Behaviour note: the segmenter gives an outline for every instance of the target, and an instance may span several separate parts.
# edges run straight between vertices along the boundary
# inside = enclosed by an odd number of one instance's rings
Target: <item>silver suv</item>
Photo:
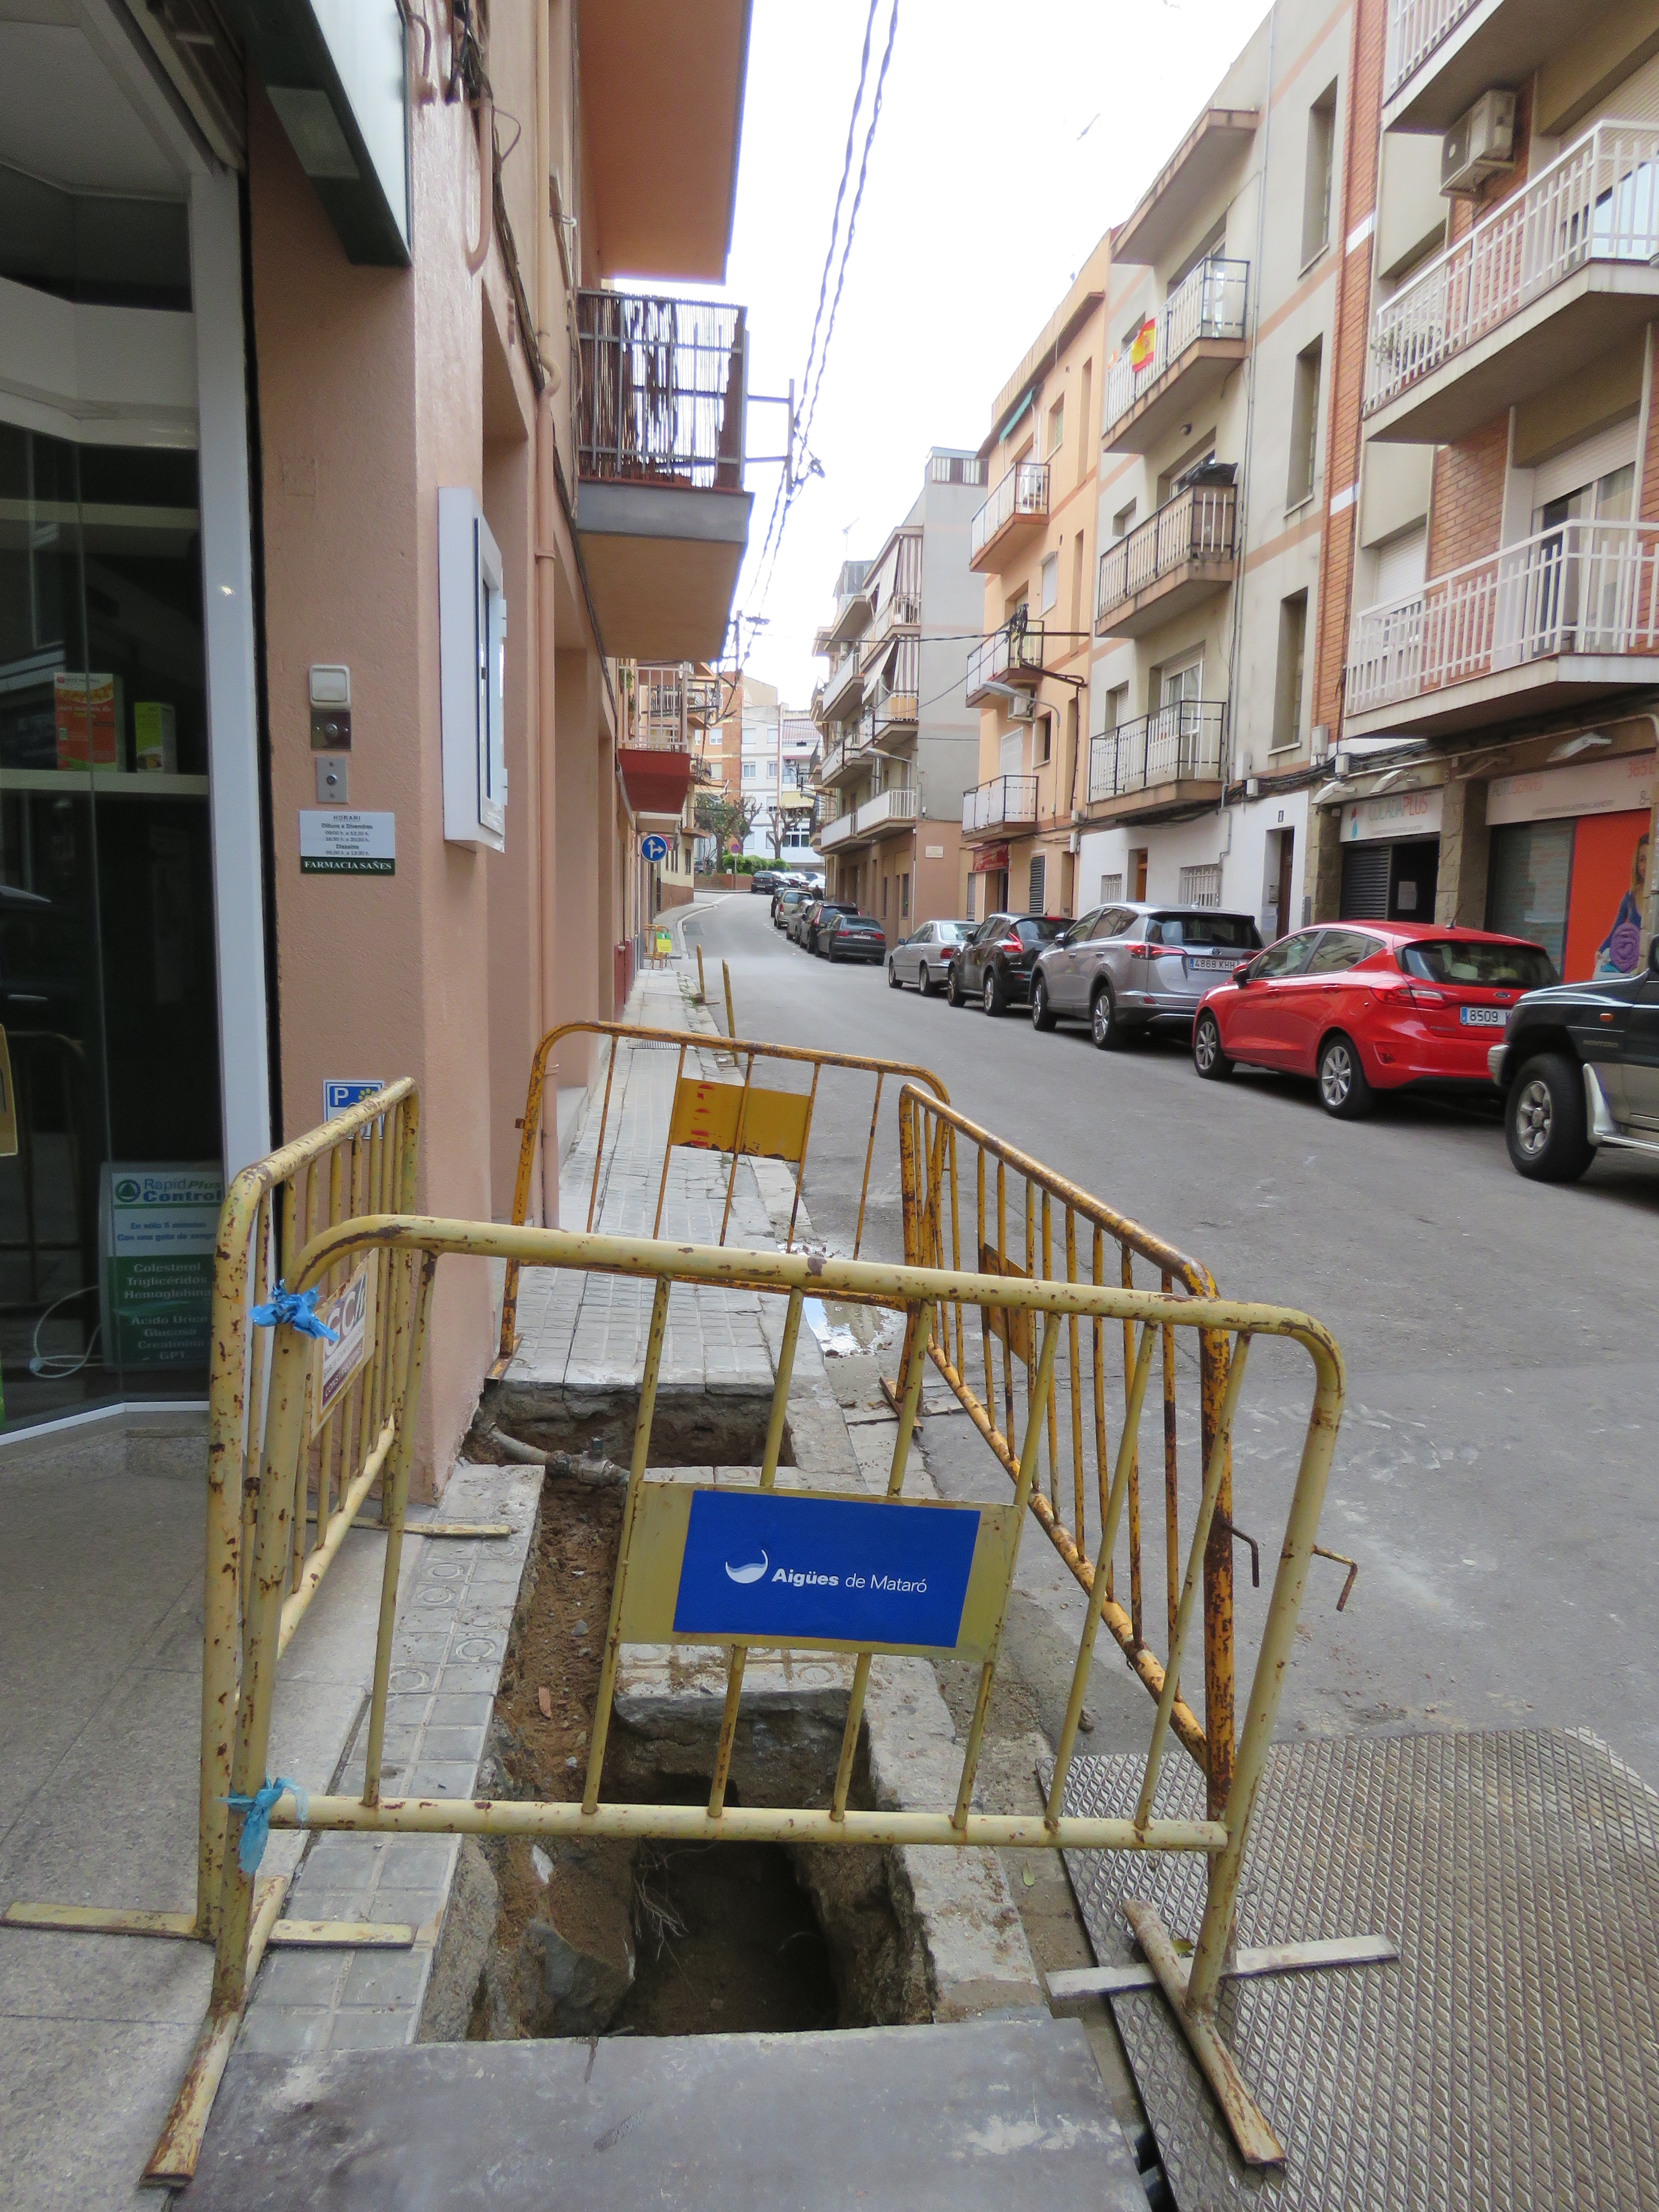
[[[1050,1030],[1060,1019],[1087,1019],[1097,1047],[1115,1050],[1131,1033],[1146,1030],[1157,1020],[1177,1020],[1190,1025],[1201,998],[1216,982],[1261,947],[1262,939],[1251,916],[1209,909],[1139,902],[1103,906],[1074,922],[1060,939],[1041,953],[1033,981],[1030,1015],[1036,1029]]]

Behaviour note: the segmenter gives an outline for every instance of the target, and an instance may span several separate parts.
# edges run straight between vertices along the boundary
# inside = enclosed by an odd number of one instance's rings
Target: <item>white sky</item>
[[[897,37],[811,445],[826,472],[799,493],[764,609],[769,621],[745,660],[788,704],[805,706],[822,666],[810,653],[843,554],[871,556],[920,490],[926,451],[933,443],[974,449],[989,429],[989,409],[1103,231],[1127,215],[1266,12],[1266,0],[901,0]],[[750,309],[750,391],[781,393],[805,363],[859,64],[867,0],[755,0],[734,235],[726,294]],[[751,465],[747,480],[755,497],[750,554],[734,604],[757,611],[757,560],[780,472]],[[850,207],[891,0],[880,0],[846,205]],[[785,410],[754,406],[748,420],[752,452],[781,453]]]

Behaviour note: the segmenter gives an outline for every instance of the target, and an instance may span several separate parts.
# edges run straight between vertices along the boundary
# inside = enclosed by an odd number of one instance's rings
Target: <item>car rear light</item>
[[[1025,949],[1018,937],[1012,936],[1000,941],[997,949],[1013,955],[1020,955]]]
[[[1158,945],[1137,942],[1130,944],[1126,950],[1129,957],[1145,959],[1152,959],[1159,957],[1165,948]]]
[[[1449,1002],[1445,993],[1419,985],[1406,985],[1402,995],[1410,1003],[1419,1006],[1444,1006]]]

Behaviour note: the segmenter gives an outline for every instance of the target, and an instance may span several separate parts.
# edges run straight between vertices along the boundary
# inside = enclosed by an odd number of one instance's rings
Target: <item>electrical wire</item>
[[[848,218],[830,311],[799,441],[803,452],[806,451],[829,355],[868,172],[869,160],[882,108],[884,87],[895,46],[900,0],[892,0],[887,37],[878,76],[861,158],[858,181]],[[785,495],[770,561],[761,580],[760,607],[763,611],[775,573],[797,487],[792,483]]]
[[[811,376],[831,268],[835,259],[842,208],[852,167],[857,123],[866,88],[874,23],[880,0],[870,0],[856,89],[849,120],[842,169],[833,208],[831,229],[820,281],[820,288],[801,384],[803,397]],[[763,563],[771,545],[785,487],[793,475],[793,425],[792,422],[790,457],[779,479],[770,515],[757,565]]]

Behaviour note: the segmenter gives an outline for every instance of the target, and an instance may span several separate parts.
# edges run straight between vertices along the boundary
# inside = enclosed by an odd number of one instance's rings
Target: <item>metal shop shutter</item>
[[[1341,920],[1386,920],[1388,909],[1391,846],[1386,840],[1349,845],[1343,848],[1340,915]]]

